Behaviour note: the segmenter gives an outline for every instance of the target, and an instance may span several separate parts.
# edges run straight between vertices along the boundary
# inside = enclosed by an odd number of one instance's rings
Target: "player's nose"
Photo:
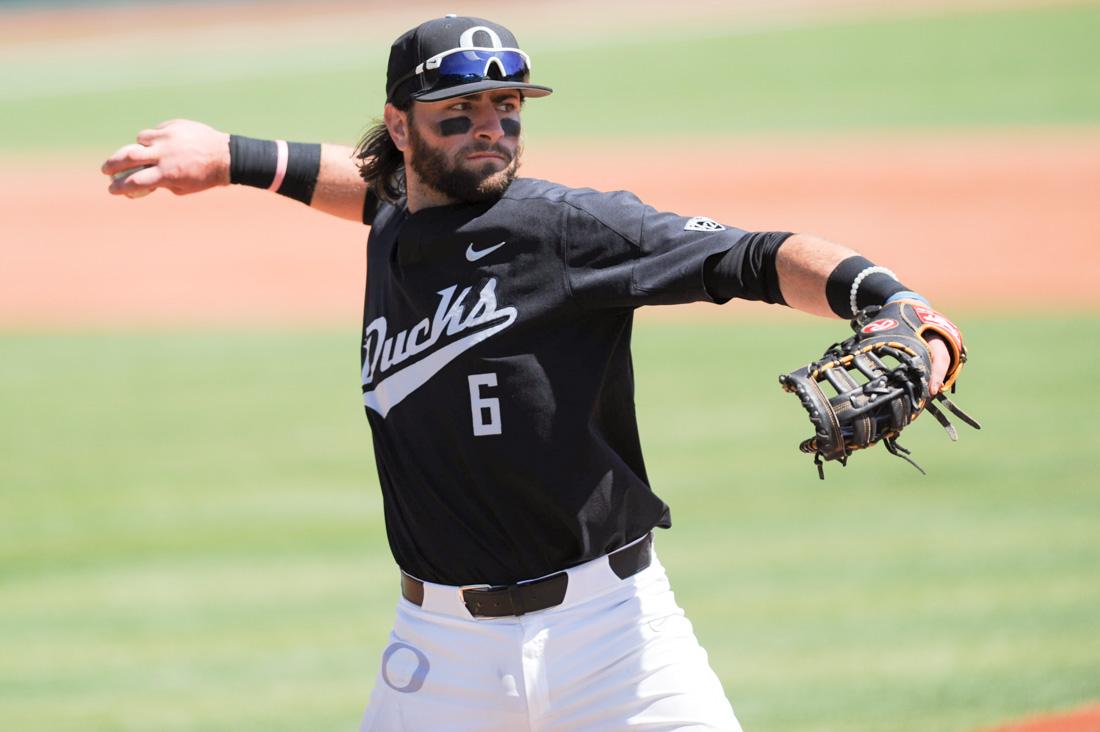
[[[490,107],[488,110],[481,110],[473,117],[474,129],[473,127],[474,134],[477,138],[491,142],[496,142],[505,135],[500,118],[495,109]]]

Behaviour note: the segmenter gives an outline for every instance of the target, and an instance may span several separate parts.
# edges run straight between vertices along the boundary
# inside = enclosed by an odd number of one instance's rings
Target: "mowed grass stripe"
[[[1100,319],[974,319],[962,318],[973,356],[955,399],[986,424],[981,433],[962,427],[955,445],[930,418],[911,427],[903,441],[931,474],[926,478],[880,449],[857,456],[847,469],[829,464],[824,484],[797,445],[810,428],[794,398],[781,392],[774,378],[842,335],[844,325],[793,316],[781,323],[638,323],[635,348],[638,402],[651,479],[673,508],[674,531],[658,535],[659,553],[747,728],[777,730],[964,730],[1039,710],[1071,707],[1098,697],[1100,531],[1091,459],[1096,440],[1084,429],[1096,397],[1080,390],[1100,343]],[[0,429],[0,631],[0,727],[57,729],[286,730],[352,728],[365,702],[397,596],[357,382],[354,333],[182,332],[161,334],[4,335],[0,393],[6,417]],[[1022,345],[1042,341],[1052,350],[1042,359],[1025,357]]]
[[[751,131],[915,127],[1093,125],[1100,121],[1100,80],[1092,71],[1100,65],[1100,6],[1083,4],[1061,7],[976,11],[859,21],[848,20],[790,27],[737,27],[720,20],[704,33],[669,31],[603,38],[551,38],[531,32],[526,42],[537,60],[537,80],[557,88],[554,98],[533,102],[525,119],[530,139]],[[101,53],[51,55],[27,46],[4,52],[5,66],[23,70],[0,83],[0,150],[18,151],[108,148],[162,119],[187,116],[248,134],[352,142],[381,111],[385,48],[361,48],[345,34],[322,43],[311,33],[289,47],[250,40],[247,53],[233,48],[214,32],[201,61],[194,60],[194,42],[176,51],[168,42],[151,54],[148,41],[113,42]]]

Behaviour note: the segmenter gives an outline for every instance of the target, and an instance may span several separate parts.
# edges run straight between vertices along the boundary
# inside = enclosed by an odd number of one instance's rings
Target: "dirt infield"
[[[1033,131],[995,134],[711,140],[688,140],[674,146],[638,140],[615,148],[530,149],[522,173],[602,189],[626,188],[655,206],[689,215],[706,215],[743,228],[807,231],[843,242],[894,268],[904,280],[946,306],[985,310],[1002,308],[1048,310],[1100,307],[1100,290],[1094,283],[1100,268],[1100,209],[1094,203],[1100,185],[1100,131],[1056,132]],[[162,191],[139,201],[109,197],[95,158],[76,163],[8,161],[0,169],[0,193],[6,205],[0,241],[0,328],[209,324],[355,324],[360,311],[366,228],[316,214],[298,204],[256,190],[227,189],[181,199]],[[740,305],[720,309],[709,305],[665,310],[672,313],[758,313],[761,309]]]
[[[988,732],[1100,732],[1100,705],[1094,705],[1063,714],[1038,717],[992,730]]]

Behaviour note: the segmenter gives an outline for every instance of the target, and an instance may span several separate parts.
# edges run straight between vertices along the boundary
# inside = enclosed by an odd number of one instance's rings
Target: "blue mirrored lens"
[[[438,69],[434,70],[435,79],[432,79],[432,86],[451,86],[491,79],[526,82],[529,76],[529,71],[526,61],[522,55],[514,51],[461,51],[444,57]]]

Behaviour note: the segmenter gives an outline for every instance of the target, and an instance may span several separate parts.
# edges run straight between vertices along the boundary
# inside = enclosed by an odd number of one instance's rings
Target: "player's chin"
[[[477,186],[477,193],[484,199],[496,198],[503,194],[515,177],[518,166],[514,160],[503,167],[488,164],[478,171],[479,182]]]

